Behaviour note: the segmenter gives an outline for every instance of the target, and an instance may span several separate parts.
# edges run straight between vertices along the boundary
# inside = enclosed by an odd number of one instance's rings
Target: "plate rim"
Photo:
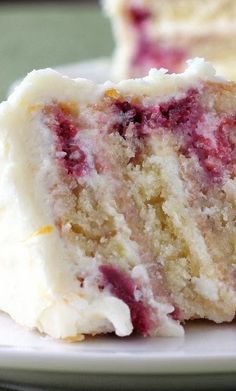
[[[107,353],[103,355],[98,351],[97,353],[85,352],[72,353],[64,352],[27,351],[27,349],[14,349],[14,347],[1,347],[0,352],[0,368],[32,371],[61,372],[73,373],[114,374],[146,374],[150,375],[185,374],[236,373],[236,354],[224,354],[220,356],[208,355],[201,355],[195,356],[192,354],[185,356],[176,355],[175,357],[165,356],[167,357],[147,354],[143,354],[141,358],[122,354],[114,355],[114,353]]]

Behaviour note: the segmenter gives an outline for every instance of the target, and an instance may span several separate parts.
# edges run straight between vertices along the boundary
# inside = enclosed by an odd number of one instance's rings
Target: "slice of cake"
[[[0,105],[0,214],[0,309],[10,314],[17,322],[30,328],[35,328],[56,338],[79,340],[83,334],[94,334],[114,332],[119,336],[126,336],[134,331],[144,336],[166,335],[170,336],[183,335],[182,323],[187,319],[206,318],[217,322],[230,321],[234,318],[236,306],[236,240],[236,179],[236,85],[216,78],[212,67],[200,59],[195,59],[183,74],[176,75],[154,70],[146,78],[99,85],[84,79],[71,80],[51,70],[43,70],[30,73],[9,99]]]
[[[159,68],[163,67],[172,72],[178,72],[183,71],[187,59],[199,56],[205,58],[213,63],[219,73],[230,79],[236,79],[236,26],[235,22],[236,16],[236,0],[130,0],[104,0],[104,7],[112,22],[117,47],[114,62],[113,75],[119,79],[146,75],[151,67]]]

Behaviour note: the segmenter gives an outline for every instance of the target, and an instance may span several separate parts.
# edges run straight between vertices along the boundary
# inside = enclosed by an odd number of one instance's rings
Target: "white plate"
[[[154,390],[158,386],[160,390],[168,389],[171,385],[176,389],[216,389],[220,387],[234,389],[236,382],[236,324],[217,325],[206,322],[193,322],[186,325],[186,338],[166,338],[146,339],[135,337],[120,339],[111,336],[95,338],[90,338],[78,344],[68,344],[61,342],[57,342],[33,332],[28,331],[18,326],[6,315],[0,313],[0,376],[2,380],[45,385],[76,387],[80,389],[112,390],[137,389]],[[83,77],[102,82],[110,76],[110,62],[106,58],[93,61],[67,65],[55,68],[61,72],[71,77]],[[198,388],[192,388],[195,383]]]
[[[52,68],[63,74],[72,78],[77,78],[79,77],[88,79],[93,80],[99,83],[103,83],[107,80],[111,79],[111,60],[108,58],[98,58],[98,59],[76,63],[67,64],[58,66]],[[18,79],[11,85],[9,89],[8,94],[12,93],[16,86],[18,86],[22,79]]]
[[[108,58],[99,58],[93,60],[76,63],[62,65],[54,68],[58,71],[72,78],[78,78],[78,77],[90,79],[95,81],[99,83],[102,83],[111,78],[111,60]]]
[[[94,389],[94,384],[101,383],[101,389],[106,389],[108,379],[113,384],[112,389],[118,380],[126,386],[130,385],[130,390],[135,385],[137,391],[146,385],[150,389],[158,384],[164,389],[163,384],[170,384],[170,378],[175,385],[185,389],[184,385],[192,384],[193,379],[198,379],[198,387],[206,387],[210,374],[215,374],[211,381],[216,381],[215,386],[226,382],[229,387],[229,378],[235,385],[236,363],[236,329],[235,324],[216,325],[208,322],[191,322],[186,327],[186,334],[184,338],[148,338],[132,337],[120,339],[113,336],[89,338],[83,342],[71,344],[60,341],[55,341],[48,337],[42,336],[35,332],[31,332],[17,325],[6,314],[0,314],[0,375],[1,379],[28,383],[50,385],[63,384],[71,387],[80,384],[86,385],[86,389]]]
[[[60,371],[95,373],[134,373],[153,374],[206,373],[211,371],[218,372],[229,372],[236,371],[236,324],[215,325],[209,322],[191,322],[186,327],[186,335],[182,338],[152,338],[132,337],[120,338],[112,336],[88,338],[84,341],[79,343],[68,343],[61,341],[56,341],[46,336],[43,336],[36,332],[29,331],[17,325],[5,314],[0,314],[0,367],[5,368]]]

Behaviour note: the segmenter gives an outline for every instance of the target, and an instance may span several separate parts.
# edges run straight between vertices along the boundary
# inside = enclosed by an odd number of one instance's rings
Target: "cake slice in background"
[[[166,335],[171,336],[183,335],[182,323],[187,319],[206,318],[218,322],[230,321],[234,318],[236,306],[235,281],[236,248],[235,244],[236,154],[236,85],[216,79],[212,66],[197,58],[183,74],[176,75],[154,70],[146,78],[99,85],[84,79],[71,80],[51,70],[33,71],[0,107],[0,248],[0,309],[6,312],[21,325],[37,329],[54,337],[73,341],[81,339],[82,335],[114,332],[120,337],[136,332],[144,336]]]
[[[110,16],[116,42],[116,50],[114,58],[113,75],[116,79],[145,76],[151,67],[159,68],[163,67],[172,72],[178,72],[183,71],[187,59],[199,56],[213,63],[218,73],[229,79],[236,79],[236,27],[235,23],[236,15],[236,0],[122,0],[104,0],[104,6],[106,13]]]

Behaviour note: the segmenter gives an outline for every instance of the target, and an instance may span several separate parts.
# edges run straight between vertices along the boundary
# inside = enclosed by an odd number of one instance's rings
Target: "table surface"
[[[33,69],[37,69],[47,67],[52,67],[57,65],[110,55],[112,53],[113,43],[109,22],[102,14],[101,10],[97,5],[63,4],[54,4],[48,5],[44,3],[40,5],[27,4],[23,5],[0,5],[0,100],[5,99],[7,91],[11,83],[15,80],[24,76]]]

